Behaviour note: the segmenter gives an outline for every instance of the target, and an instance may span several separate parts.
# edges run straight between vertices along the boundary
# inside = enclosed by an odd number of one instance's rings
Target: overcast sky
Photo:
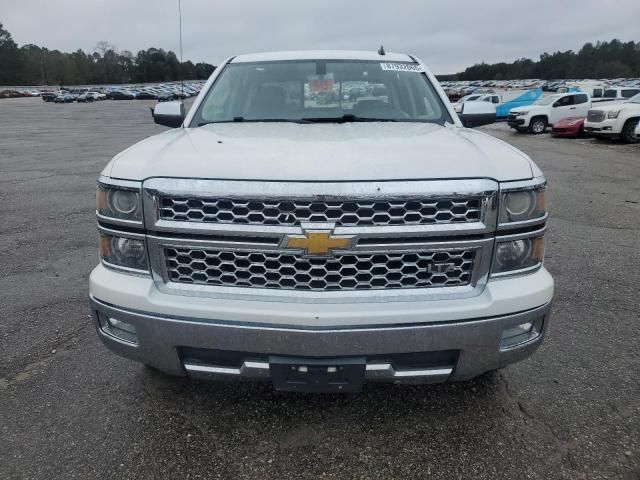
[[[355,49],[376,50],[382,42],[387,51],[410,53],[422,58],[435,73],[454,73],[478,62],[512,61],[521,57],[537,59],[540,53],[580,48],[587,41],[619,39],[640,41],[640,0],[538,0],[534,2],[486,0],[481,2],[448,0],[370,0],[366,1],[332,0],[216,0],[182,0],[184,59],[218,64],[228,56],[241,53],[276,50],[319,49]],[[0,0],[0,20],[19,45],[30,43],[64,51],[84,50],[93,51],[97,41],[106,40],[122,50],[138,51],[152,46],[178,52],[178,0]]]

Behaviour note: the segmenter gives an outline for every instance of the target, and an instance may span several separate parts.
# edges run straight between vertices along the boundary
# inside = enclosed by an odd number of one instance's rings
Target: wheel
[[[529,132],[535,134],[539,134],[543,133],[546,129],[547,125],[546,119],[543,117],[534,117],[531,121],[529,127]]]
[[[640,139],[635,134],[635,130],[640,120],[640,119],[636,118],[637,119],[629,119],[625,124],[621,132],[621,138],[624,142],[629,143],[640,143]]]

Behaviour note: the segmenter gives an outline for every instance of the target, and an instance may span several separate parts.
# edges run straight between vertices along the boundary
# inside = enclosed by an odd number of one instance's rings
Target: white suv
[[[510,111],[507,120],[508,125],[520,132],[528,131],[534,134],[538,134],[542,133],[546,130],[547,126],[551,126],[558,121],[564,118],[571,117],[586,117],[587,113],[592,105],[590,97],[587,93],[577,92],[558,94],[542,97],[531,105],[514,108]]]
[[[341,51],[253,53],[230,58],[215,70],[186,117],[179,102],[161,103],[153,110],[156,122],[176,128],[147,139],[120,153],[106,166],[98,180],[97,209],[101,262],[90,275],[90,298],[99,337],[114,352],[173,374],[193,377],[267,380],[278,390],[356,392],[364,381],[419,383],[465,380],[530,356],[542,342],[549,322],[554,281],[543,265],[546,224],[546,182],[540,169],[523,153],[496,138],[462,126],[495,121],[495,108],[488,102],[466,102],[460,117],[454,112],[438,82],[420,61],[405,54]],[[357,88],[366,94],[350,100],[339,93]]]
[[[635,133],[636,128],[640,122],[640,92],[625,102],[619,102],[602,104],[598,104],[588,112],[587,118],[584,124],[584,131],[590,133],[596,138],[619,138],[628,143],[638,143],[640,140]]]

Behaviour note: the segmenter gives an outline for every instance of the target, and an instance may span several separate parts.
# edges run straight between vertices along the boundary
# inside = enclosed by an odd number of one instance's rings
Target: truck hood
[[[212,124],[197,128],[178,128],[144,140],[117,155],[102,173],[113,178],[140,180],[152,177],[183,177],[221,179],[313,181],[347,181],[430,179],[485,177],[501,181],[527,179],[539,171],[527,156],[504,142],[480,132],[456,127],[422,123],[367,122],[340,124],[252,123],[234,123]]]
[[[637,110],[640,111],[640,103],[634,103],[626,101],[617,101],[613,102],[593,103],[592,109],[606,112],[611,111],[615,111],[623,109]]]

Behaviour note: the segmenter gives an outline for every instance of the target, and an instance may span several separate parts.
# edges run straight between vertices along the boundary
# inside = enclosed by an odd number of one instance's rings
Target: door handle
[[[571,110],[575,110],[577,108],[575,107],[570,107]]]

